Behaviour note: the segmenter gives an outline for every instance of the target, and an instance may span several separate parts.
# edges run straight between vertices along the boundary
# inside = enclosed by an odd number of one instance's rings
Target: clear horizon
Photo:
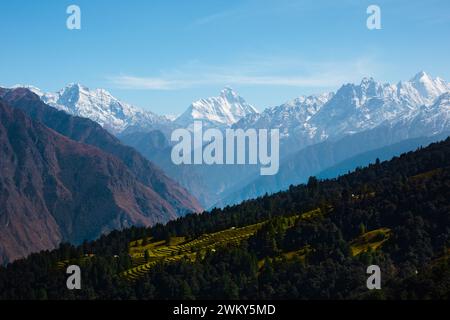
[[[54,92],[73,82],[80,83],[92,89],[103,88],[122,101],[161,114],[181,114],[194,100],[218,95],[223,87],[230,86],[260,111],[300,96],[337,90],[344,83],[359,83],[363,77],[373,77],[376,81],[393,83],[409,79],[421,70],[449,81],[450,69],[448,63],[450,20],[450,3],[444,0],[420,1],[323,1],[316,3],[301,1],[248,0],[179,2],[175,1],[119,1],[111,3],[104,0],[42,1],[21,0],[1,5],[0,25],[5,31],[3,37],[4,48],[0,53],[0,84],[6,86],[18,84],[33,85],[47,92]],[[81,30],[68,30],[65,25],[68,15],[65,8],[76,3],[81,9]],[[367,6],[375,4],[381,8],[382,30],[367,30]]]

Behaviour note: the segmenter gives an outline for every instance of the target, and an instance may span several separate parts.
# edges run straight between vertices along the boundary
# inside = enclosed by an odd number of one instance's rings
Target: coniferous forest
[[[287,190],[219,210],[215,209],[198,215],[191,214],[163,225],[159,223],[151,228],[133,228],[112,232],[92,242],[84,242],[80,247],[62,243],[57,250],[38,253],[0,268],[0,299],[258,299],[450,299],[450,137],[446,140],[394,158],[389,161],[375,163],[332,180],[321,180],[311,177],[306,185],[292,186]],[[157,260],[149,270],[133,278],[125,276],[136,264],[132,248],[158,242],[162,248],[178,239],[181,249],[184,243],[195,243],[209,234],[218,234],[225,230],[242,230],[251,225],[257,226],[251,236],[213,247],[190,246],[188,251],[173,255],[181,258]],[[67,275],[65,265],[78,264],[82,271],[82,290],[68,290],[66,286]],[[370,265],[379,265],[382,277],[380,290],[368,290],[366,268]],[[151,250],[146,250],[143,256],[144,262],[152,261]]]

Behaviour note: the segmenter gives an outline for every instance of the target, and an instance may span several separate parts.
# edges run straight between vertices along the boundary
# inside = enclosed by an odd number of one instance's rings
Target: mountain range
[[[273,299],[278,300],[447,300],[450,293],[450,138],[387,161],[378,161],[335,179],[320,180],[311,177],[307,183],[291,187],[285,191],[244,202],[238,205],[185,216],[169,223],[148,228],[131,228],[118,231],[78,246],[64,244],[55,250],[38,253],[0,268],[0,300],[153,300],[162,301],[173,300],[178,306],[180,301],[196,299],[243,300],[248,301]],[[81,267],[82,285],[79,290],[67,290],[67,268],[74,265]],[[381,272],[381,286],[374,290],[367,290],[375,273],[368,274],[368,266],[377,266]]]
[[[422,71],[406,81],[401,81],[395,84],[381,83],[372,78],[363,78],[359,84],[346,83],[336,91],[308,96],[301,96],[275,107],[269,107],[260,113],[242,97],[228,86],[217,96],[194,101],[179,117],[172,118],[156,115],[121,102],[102,89],[90,90],[80,85],[70,85],[56,94],[44,94],[35,88],[31,89],[52,106],[75,115],[87,117],[99,123],[127,144],[135,148],[148,159],[160,166],[168,175],[190,191],[206,207],[236,203],[269,192],[275,192],[286,188],[292,183],[302,183],[309,177],[352,157],[410,139],[437,136],[450,130],[449,97],[450,85],[441,78],[435,78]],[[281,138],[280,153],[281,164],[279,174],[273,177],[260,177],[256,166],[246,165],[242,166],[174,165],[170,157],[171,146],[170,133],[175,128],[189,128],[195,120],[202,120],[205,125],[223,130],[227,128],[256,129],[279,129]]]
[[[423,106],[431,106],[439,96],[450,91],[450,85],[441,78],[434,78],[422,71],[407,81],[401,81],[396,84],[380,83],[371,78],[363,78],[360,84],[345,84],[333,94],[333,92],[309,96],[301,96],[275,107],[269,107],[260,113],[242,97],[228,86],[220,92],[219,96],[200,99],[192,103],[185,112],[176,117],[160,116],[121,101],[103,89],[91,89],[79,84],[71,84],[55,93],[44,93],[34,86],[25,86],[35,93],[47,104],[73,115],[91,119],[116,135],[130,128],[140,132],[146,132],[167,126],[189,127],[194,120],[201,120],[212,126],[220,127],[255,128],[280,128],[282,137],[301,136],[313,141],[339,137],[373,128],[385,122],[398,122],[416,116]]]
[[[90,89],[80,84],[72,83],[55,93],[45,93],[35,87],[17,85],[13,87],[25,87],[39,96],[44,103],[75,116],[88,118],[98,123],[103,127],[113,133],[118,134],[127,129],[139,128],[139,130],[148,130],[157,128],[161,125],[167,124],[171,121],[163,116],[159,116],[149,111],[144,110],[123,102],[113,96],[107,91],[103,89]]]
[[[334,93],[329,93],[307,97],[303,96],[279,106],[267,109],[262,113],[252,117],[244,118],[233,126],[241,128],[281,128],[284,139],[293,138],[298,141],[300,137],[303,141],[302,146],[320,141],[338,138],[374,128],[381,125],[392,124],[404,121],[408,121],[424,112],[424,108],[433,104],[442,95],[450,91],[450,85],[440,78],[433,78],[426,73],[421,71],[408,81],[401,81],[397,84],[380,83],[371,78],[363,78],[360,84],[346,84]]]
[[[340,163],[361,154],[419,137],[428,142],[436,141],[450,133],[450,86],[438,78],[434,79],[425,73],[421,72],[407,82],[401,82],[397,85],[381,84],[372,79],[364,78],[359,85],[345,84],[328,100],[309,110],[317,111],[306,120],[295,127],[285,126],[280,122],[272,123],[273,127],[281,127],[285,129],[283,153],[284,157],[280,165],[279,173],[275,176],[262,177],[254,175],[243,185],[228,190],[228,194],[222,195],[219,206],[237,203],[241,201],[288,188],[292,184],[305,182],[308,178]],[[258,120],[251,122],[239,122],[235,125],[245,129],[258,125]],[[290,106],[284,105],[279,107],[266,110],[264,113],[272,113],[274,109],[281,113]],[[356,168],[360,163],[347,163],[348,170]],[[298,114],[305,110],[307,106],[303,106],[295,112]],[[372,157],[369,161],[374,161],[377,157],[371,152]],[[391,156],[398,155],[392,152]]]
[[[32,252],[54,248],[61,242],[80,243],[85,240],[94,239],[107,232],[135,225],[147,226],[171,220],[190,212],[200,212],[202,208],[194,197],[132,148],[125,145],[95,122],[88,119],[72,116],[47,105],[36,95],[27,89],[0,89],[0,138],[2,149],[0,172],[0,208],[0,264],[25,256]]]

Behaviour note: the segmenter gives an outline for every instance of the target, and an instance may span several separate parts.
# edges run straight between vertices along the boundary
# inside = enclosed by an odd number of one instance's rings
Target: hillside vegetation
[[[450,245],[450,139],[384,162],[379,162],[336,179],[321,181],[311,177],[306,185],[292,186],[287,190],[219,210],[215,209],[199,215],[191,215],[151,228],[134,228],[110,233],[93,242],[86,242],[77,247],[63,243],[57,250],[35,254],[0,269],[0,299],[268,299],[448,299],[450,290],[450,274],[448,254]],[[63,266],[74,263],[81,265],[83,274],[82,290],[70,291],[65,288],[66,275]],[[382,272],[382,290],[369,291],[366,286],[366,268],[373,264],[379,265]]]

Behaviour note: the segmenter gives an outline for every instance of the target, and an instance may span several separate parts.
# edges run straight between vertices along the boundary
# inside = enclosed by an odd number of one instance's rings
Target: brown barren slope
[[[93,146],[74,141],[31,119],[21,111],[8,105],[0,99],[0,264],[17,259],[35,251],[54,248],[61,240],[79,243],[86,239],[93,239],[110,230],[136,225],[149,225],[158,222],[164,222],[179,216],[179,209],[153,189],[152,185],[144,183],[136,178],[136,174],[120,159]],[[168,186],[161,182],[163,188]]]

